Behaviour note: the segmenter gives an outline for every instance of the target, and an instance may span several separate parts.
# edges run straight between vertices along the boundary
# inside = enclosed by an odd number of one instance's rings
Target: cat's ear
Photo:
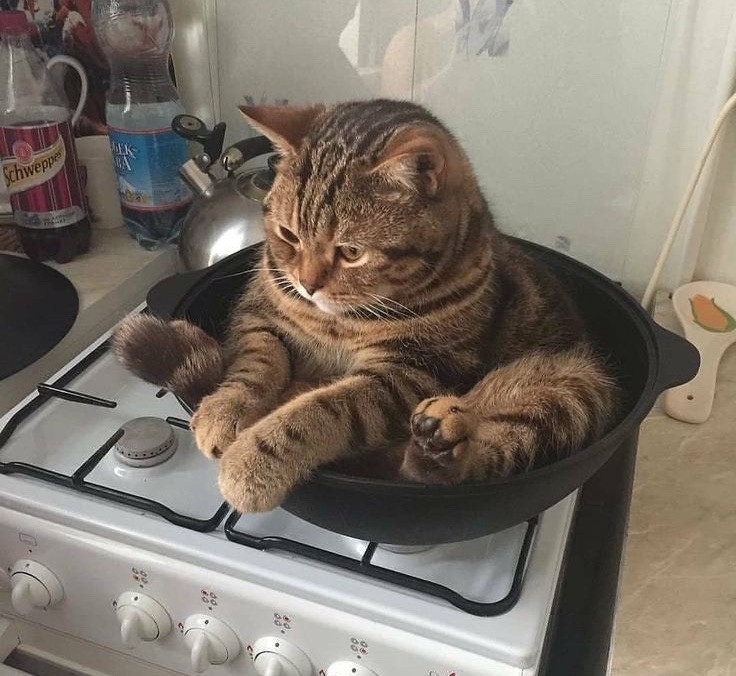
[[[377,164],[371,169],[370,173],[378,173],[390,182],[409,190],[422,193],[430,197],[437,196],[449,187],[457,183],[460,175],[458,152],[448,135],[437,128],[427,125],[414,125],[397,131],[380,154]]]
[[[249,123],[253,127],[269,138],[282,154],[293,154],[298,150],[304,138],[309,131],[316,117],[326,109],[323,105],[304,106],[257,105],[259,106],[238,106]]]

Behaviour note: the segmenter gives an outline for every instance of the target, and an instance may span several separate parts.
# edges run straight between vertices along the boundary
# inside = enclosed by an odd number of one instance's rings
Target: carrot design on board
[[[714,298],[708,298],[697,293],[690,301],[694,322],[702,328],[711,332],[726,333],[736,329],[736,320],[727,312],[722,308],[716,304]]]

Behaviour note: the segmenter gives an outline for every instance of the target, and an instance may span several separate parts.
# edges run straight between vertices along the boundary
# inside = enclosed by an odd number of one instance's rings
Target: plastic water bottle
[[[189,158],[186,141],[171,130],[171,120],[184,111],[168,69],[173,23],[167,0],[93,0],[93,20],[97,40],[107,56],[111,70],[111,80],[107,98],[106,113],[124,220],[129,231],[144,248],[151,249],[177,240],[182,221],[191,202],[191,193],[178,174],[179,167]]]

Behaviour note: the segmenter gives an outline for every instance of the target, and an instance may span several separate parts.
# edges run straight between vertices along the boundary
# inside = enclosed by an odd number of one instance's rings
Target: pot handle
[[[686,339],[654,322],[652,322],[656,340],[658,355],[658,371],[654,386],[655,391],[657,396],[669,388],[689,382],[697,375],[700,365],[700,354],[696,347]]]
[[[177,274],[163,279],[150,289],[146,298],[148,309],[156,316],[165,320],[172,319],[177,308],[186,295],[203,276],[211,271],[208,267],[200,270]]]

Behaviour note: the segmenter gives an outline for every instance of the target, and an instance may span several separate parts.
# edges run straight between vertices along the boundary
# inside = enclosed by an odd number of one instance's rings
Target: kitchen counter
[[[54,348],[38,361],[0,382],[0,416],[42,382],[48,378],[124,315],[143,301],[149,288],[162,278],[174,273],[176,262],[175,249],[170,247],[154,252],[146,251],[130,238],[123,227],[112,230],[93,230],[93,240],[90,252],[64,265],[52,264],[74,284],[79,296],[79,313],[71,330]]]
[[[736,395],[736,349],[732,349],[723,356],[712,417],[705,423],[694,425],[672,420],[657,406],[642,425],[619,602],[613,641],[611,676],[733,676],[736,672]],[[658,298],[656,320],[668,327],[678,326],[666,297]]]

